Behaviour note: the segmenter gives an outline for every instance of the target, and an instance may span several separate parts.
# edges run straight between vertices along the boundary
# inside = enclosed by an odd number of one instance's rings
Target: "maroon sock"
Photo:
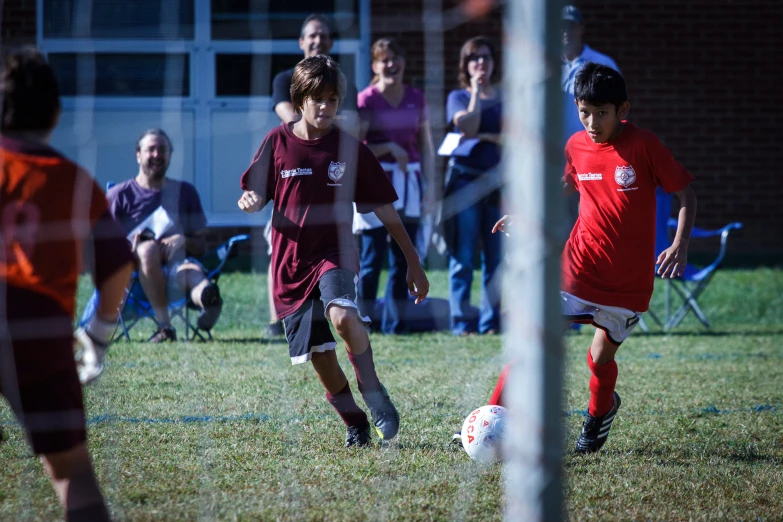
[[[331,404],[340,416],[346,426],[355,426],[362,427],[368,425],[367,417],[365,413],[356,403],[354,399],[348,383],[346,383],[345,387],[336,394],[330,394],[327,390],[326,395],[327,401]]]
[[[588,411],[592,416],[597,417],[603,416],[610,411],[613,405],[613,398],[618,372],[617,363],[613,360],[600,365],[596,364],[593,360],[589,350],[588,349],[587,361],[592,374],[589,385],[591,393]]]
[[[380,390],[381,384],[375,370],[371,344],[364,353],[357,355],[348,352],[348,357],[354,369],[358,384],[359,391],[363,394]]]

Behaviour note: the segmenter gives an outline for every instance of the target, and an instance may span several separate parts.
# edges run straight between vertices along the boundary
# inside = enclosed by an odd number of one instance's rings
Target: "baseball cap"
[[[561,19],[564,21],[568,21],[573,22],[578,24],[582,24],[582,16],[580,10],[576,7],[572,5],[568,5],[564,7],[563,6]]]

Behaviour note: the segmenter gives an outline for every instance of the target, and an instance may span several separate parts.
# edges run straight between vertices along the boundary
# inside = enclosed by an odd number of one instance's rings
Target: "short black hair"
[[[295,66],[292,77],[290,89],[291,102],[296,112],[301,113],[306,99],[320,96],[326,93],[334,93],[338,98],[341,106],[345,96],[347,85],[347,81],[338,64],[331,58],[325,55],[318,55],[303,59]]]
[[[141,134],[136,143],[136,152],[140,152],[141,148],[141,143],[145,137],[150,136],[150,135],[160,137],[165,139],[168,145],[169,153],[173,152],[173,146],[171,141],[169,137],[162,129],[158,128],[151,128],[146,130]]]
[[[61,106],[59,87],[56,75],[44,56],[37,48],[26,47],[12,50],[4,56],[0,81],[0,97],[2,97],[2,132],[27,131],[50,131],[54,126]]]
[[[313,21],[317,21],[324,25],[327,28],[330,38],[333,31],[332,30],[331,23],[328,17],[323,14],[317,13],[313,13],[306,18],[302,24],[300,31],[300,38],[304,38],[305,34],[305,29],[308,24]]]
[[[611,104],[618,108],[623,103],[627,101],[627,94],[625,81],[619,72],[611,67],[588,61],[576,75],[574,87],[574,97],[577,102],[583,102],[595,106]]]

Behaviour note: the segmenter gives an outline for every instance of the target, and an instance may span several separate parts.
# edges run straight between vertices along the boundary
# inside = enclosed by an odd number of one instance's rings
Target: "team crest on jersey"
[[[337,182],[342,178],[345,172],[346,167],[346,163],[342,162],[330,162],[328,169],[328,176],[332,181]]]
[[[622,187],[626,188],[633,184],[636,180],[636,174],[632,166],[618,166],[615,171],[615,181]]]

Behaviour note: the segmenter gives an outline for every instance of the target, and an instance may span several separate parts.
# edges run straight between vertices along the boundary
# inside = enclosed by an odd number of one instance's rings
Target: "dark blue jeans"
[[[451,330],[456,336],[466,332],[474,332],[485,333],[490,330],[500,331],[500,273],[499,268],[501,257],[501,234],[492,234],[492,228],[502,214],[495,198],[488,197],[458,212],[454,217],[456,230],[455,243],[449,258],[449,275]],[[483,271],[483,277],[478,322],[472,316],[470,302],[475,257],[481,240],[481,263]],[[461,190],[470,190],[471,179],[460,177],[454,181],[452,192],[456,193]]]
[[[396,334],[405,333],[407,329],[404,318],[408,299],[408,289],[406,280],[407,270],[407,263],[401,250],[395,241],[391,239],[391,244],[387,243],[388,230],[381,228],[363,231],[360,237],[360,269],[357,296],[358,305],[362,315],[373,317],[383,260],[388,251],[389,274],[380,321],[380,330],[386,334]],[[415,238],[418,228],[418,222],[404,222],[406,231],[411,238]]]

